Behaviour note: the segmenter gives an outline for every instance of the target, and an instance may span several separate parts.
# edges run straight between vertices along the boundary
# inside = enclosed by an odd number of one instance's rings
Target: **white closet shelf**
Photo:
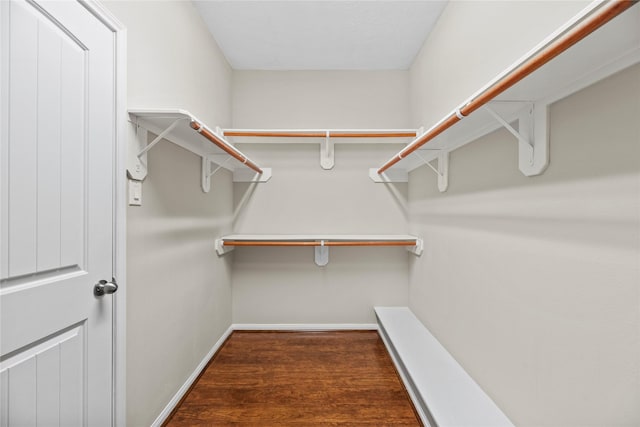
[[[310,139],[315,143],[319,142],[312,140],[331,139],[337,139],[341,143],[401,144],[406,143],[406,138],[415,138],[418,134],[418,129],[222,129],[223,135],[227,137],[233,137],[236,143],[256,143],[252,138],[269,138],[261,143],[271,144],[274,143],[280,144],[285,143],[294,143],[298,144]]]
[[[234,142],[238,144],[250,142],[254,142],[256,137],[264,138],[261,143],[273,144],[294,143],[292,144],[309,143],[320,144],[320,164],[322,168],[328,170],[333,168],[335,164],[335,152],[334,147],[335,143],[346,144],[406,144],[407,138],[415,138],[421,130],[411,129],[222,129],[221,134],[225,136],[234,138]]]
[[[589,5],[524,56],[501,73],[381,166],[370,170],[370,177],[377,182],[407,181],[407,173],[426,163],[438,176],[439,191],[447,190],[448,153],[498,129],[504,127],[515,136],[519,146],[519,169],[527,176],[538,175],[546,169],[549,161],[548,134],[548,109],[549,105],[617,72],[640,62],[640,8],[632,2],[597,0]],[[438,158],[437,168],[429,163]]]
[[[322,266],[328,264],[328,248],[332,246],[367,246],[371,247],[390,246],[403,246],[416,255],[421,255],[423,248],[423,240],[413,235],[331,235],[327,234],[317,235],[313,234],[305,235],[255,235],[243,234],[224,236],[216,240],[215,245],[218,254],[223,255],[238,246],[279,247],[298,247],[302,246],[315,248],[315,260],[317,265]]]
[[[130,121],[134,124],[136,137],[130,142],[128,157],[128,173],[131,178],[141,180],[145,178],[147,173],[146,153],[162,140],[166,140],[179,146],[197,155],[202,158],[202,185],[205,192],[209,192],[210,184],[210,179],[221,167],[234,172],[234,182],[266,182],[271,176],[271,169],[261,167],[225,139],[221,130],[217,127],[214,131],[203,122],[186,110],[178,109],[129,109]],[[147,144],[147,130],[158,136],[151,142]],[[212,163],[219,167],[212,169]]]

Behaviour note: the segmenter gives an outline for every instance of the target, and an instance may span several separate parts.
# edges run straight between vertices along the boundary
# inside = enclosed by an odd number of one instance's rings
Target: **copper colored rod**
[[[348,133],[332,132],[330,135],[331,138],[387,138],[412,137],[416,137],[416,132],[408,132],[386,133]]]
[[[293,132],[249,131],[225,131],[223,135],[234,137],[291,137],[302,138],[306,137],[315,138],[326,138],[326,132]],[[417,133],[413,132],[380,133],[370,132],[357,133],[335,132],[330,132],[330,138],[387,138],[410,137],[415,137]]]
[[[232,131],[228,132],[224,132],[224,135],[234,137],[238,136],[243,137],[305,137],[322,138],[326,137],[326,133],[316,132],[313,133],[293,132],[288,133],[284,132],[251,132]]]
[[[206,138],[217,146],[225,152],[237,160],[258,173],[262,175],[263,170],[257,165],[246,157],[230,147],[230,146],[223,141],[218,138],[218,137],[196,121],[191,121],[190,126],[201,134]]]
[[[321,241],[224,241],[224,246],[322,246]],[[325,241],[323,246],[416,246],[416,241]]]
[[[323,243],[326,246],[415,246],[417,241],[351,241],[353,242],[345,241],[331,241]],[[321,242],[317,242],[319,247]]]
[[[409,155],[426,143],[428,142],[461,120],[454,114],[452,114],[443,121],[440,125],[424,135],[406,147],[390,160],[381,167],[376,173],[381,174],[405,157]]]
[[[639,0],[612,0],[601,9],[551,43],[541,51],[524,62],[458,110],[462,116],[467,116],[483,106],[488,102],[541,67],[614,18],[635,4]],[[377,173],[381,174],[398,162],[461,120],[454,111],[436,127],[406,147],[378,169]]]

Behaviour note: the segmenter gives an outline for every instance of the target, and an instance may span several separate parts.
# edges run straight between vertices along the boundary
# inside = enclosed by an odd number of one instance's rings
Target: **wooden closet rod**
[[[639,0],[610,0],[596,12],[557,38],[540,51],[533,55],[465,104],[456,110],[420,137],[408,145],[378,169],[376,173],[381,174],[431,140],[461,120],[475,111],[500,94],[532,73],[575,44],[635,4]]]
[[[320,241],[226,241],[222,242],[224,246],[304,246],[384,246],[415,246],[417,241],[336,241],[324,241],[324,244]]]
[[[229,130],[224,132],[224,136],[237,137],[270,137],[313,138],[326,138],[328,133],[330,138],[387,138],[416,137],[416,131],[402,132],[369,131],[355,132],[333,131],[267,131],[246,130]]]
[[[262,174],[263,170],[247,157],[240,153],[227,143],[208,130],[208,129],[193,119],[190,123],[191,127],[217,146],[231,156],[248,167],[260,174]]]

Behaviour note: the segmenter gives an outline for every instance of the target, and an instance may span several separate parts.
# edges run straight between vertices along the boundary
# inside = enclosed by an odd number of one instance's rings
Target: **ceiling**
[[[242,70],[403,70],[408,69],[445,6],[447,1],[425,0],[406,1],[402,0],[290,0],[286,1],[258,0],[205,0],[193,1],[233,69]]]

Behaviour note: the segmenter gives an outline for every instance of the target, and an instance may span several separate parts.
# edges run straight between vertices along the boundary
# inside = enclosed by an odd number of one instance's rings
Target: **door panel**
[[[36,271],[36,230],[37,198],[35,169],[37,156],[37,129],[30,121],[34,116],[37,99],[37,79],[38,21],[30,7],[12,7],[11,13],[9,62],[10,69],[11,87],[9,102],[9,109],[11,113],[8,124],[10,141],[16,142],[9,145],[9,187],[9,227],[8,232],[9,252],[9,263],[8,270],[1,278],[24,275]]]
[[[83,417],[82,394],[84,362],[84,324],[57,333],[26,349],[22,349],[5,358],[0,366],[8,397],[2,412],[8,414],[7,421],[10,426],[60,425],[64,426],[81,425]]]
[[[92,286],[102,279],[111,279],[113,268],[113,196],[115,136],[114,34],[78,2],[40,2],[22,1],[0,1],[0,88],[1,130],[0,241],[0,426],[39,426],[112,425],[112,296],[95,297]]]
[[[82,266],[85,249],[85,215],[83,211],[84,185],[87,180],[83,166],[87,141],[85,129],[86,66],[88,51],[61,29],[52,25],[32,6],[15,4],[11,9],[9,64],[10,87],[8,129],[10,141],[21,142],[9,144],[9,164],[16,166],[9,169],[8,210],[9,223],[7,252],[10,256],[7,270],[3,270],[3,279],[72,266]]]

